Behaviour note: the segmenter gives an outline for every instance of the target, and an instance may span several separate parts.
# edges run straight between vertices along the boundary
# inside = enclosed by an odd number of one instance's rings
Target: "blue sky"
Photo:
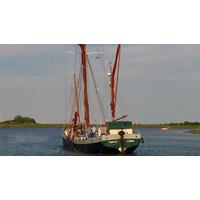
[[[122,45],[122,51],[120,81],[120,95],[130,118],[137,123],[152,123],[190,121],[200,121],[200,45]],[[73,45],[0,45],[0,120],[9,119],[18,114],[31,116],[41,123],[59,123],[64,121],[66,113],[65,112],[66,101],[65,97],[66,87],[70,81],[66,82],[66,67],[67,69],[67,77],[73,70],[71,65],[67,65],[70,61],[69,56],[64,52],[67,50],[73,50]],[[104,51],[103,57],[109,60],[113,60],[116,45],[98,45],[98,51]],[[91,45],[87,47],[92,51],[96,45]]]

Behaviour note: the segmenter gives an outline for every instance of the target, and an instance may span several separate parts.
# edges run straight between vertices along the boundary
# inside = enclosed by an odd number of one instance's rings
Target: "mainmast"
[[[110,75],[110,79],[111,95],[111,102],[110,104],[111,108],[112,120],[115,120],[116,110],[116,105],[118,89],[118,79],[119,73],[120,61],[121,45],[119,44],[116,51],[115,61],[113,67],[114,68],[110,70],[112,70]],[[117,71],[117,78],[115,82],[115,77]]]
[[[79,45],[81,49],[82,64],[83,70],[83,74],[84,90],[84,121],[86,129],[88,127],[89,127],[90,120],[89,119],[89,110],[88,95],[87,80],[87,69],[86,54],[86,45],[84,44],[79,44]]]

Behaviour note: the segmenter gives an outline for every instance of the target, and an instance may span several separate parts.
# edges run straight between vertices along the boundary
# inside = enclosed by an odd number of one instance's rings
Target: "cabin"
[[[133,126],[132,121],[115,121],[113,122],[109,122],[108,125],[108,131],[110,135],[115,135],[119,133],[119,131],[123,130],[126,133],[124,134],[128,134],[129,132],[129,134],[133,133]]]

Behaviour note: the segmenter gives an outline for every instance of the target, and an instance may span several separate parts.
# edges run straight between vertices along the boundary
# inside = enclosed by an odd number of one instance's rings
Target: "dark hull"
[[[77,151],[85,153],[98,154],[118,154],[121,152],[117,150],[116,149],[107,147],[105,146],[100,142],[93,143],[87,144],[79,144],[73,143],[70,139],[66,138],[63,138],[63,146],[66,148],[70,148]],[[138,146],[139,145],[126,149],[124,153],[126,153],[128,154],[133,152]]]

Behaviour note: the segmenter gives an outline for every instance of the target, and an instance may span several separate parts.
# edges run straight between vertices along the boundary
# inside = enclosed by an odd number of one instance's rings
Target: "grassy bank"
[[[187,131],[189,133],[196,134],[200,134],[200,129],[196,129]]]
[[[170,129],[180,128],[185,129],[199,129],[200,131],[200,125],[177,125],[161,124],[134,124],[133,128],[161,128],[166,127]],[[0,128],[52,128],[56,127],[61,128],[63,127],[63,124],[37,124],[39,123],[33,124],[7,124],[3,123],[2,125],[0,122]],[[199,131],[197,130],[193,130],[195,133]]]
[[[61,128],[63,127],[63,124],[0,124],[0,128],[52,128],[56,127]]]
[[[189,125],[179,124],[175,125],[165,124],[136,124],[135,123],[134,128],[161,128],[166,127],[170,129],[182,128],[183,129],[200,129],[200,125]]]
[[[13,117],[15,118],[11,120],[5,120],[7,121],[0,122],[0,128],[48,128],[59,127],[59,128],[63,127],[63,124],[45,124],[37,123],[36,120],[30,117],[17,115],[17,116]],[[186,122],[178,123],[170,123],[152,124],[134,124],[133,127],[136,128],[162,128],[166,127],[167,128],[172,129],[179,128],[192,130],[190,129],[197,129],[193,131],[195,132],[193,133],[199,133],[200,127],[200,122],[194,122],[184,121]],[[92,125],[90,126],[94,126],[96,125]]]

